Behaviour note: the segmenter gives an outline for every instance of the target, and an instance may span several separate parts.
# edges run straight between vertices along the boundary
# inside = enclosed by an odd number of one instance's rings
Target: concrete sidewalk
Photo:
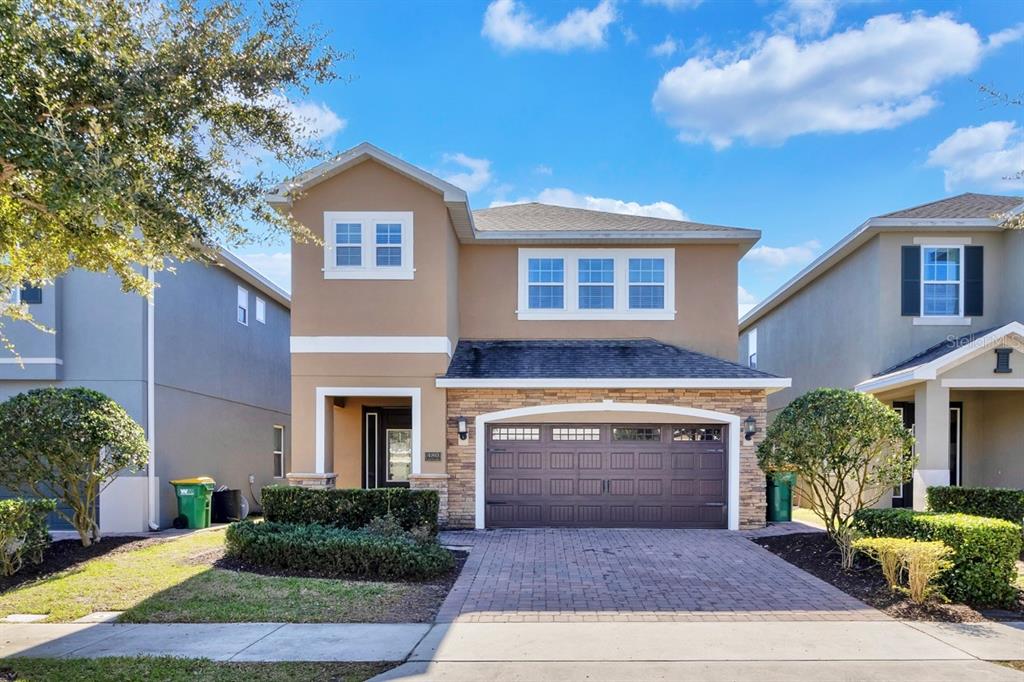
[[[864,621],[856,622],[473,623],[413,624],[0,624],[0,656],[89,658],[109,656],[167,655],[229,661],[395,661],[404,663],[378,679],[443,680],[616,680],[620,679],[899,680],[907,682],[930,680],[1024,680],[1024,674],[985,662],[993,660],[1024,660],[1024,624],[952,624]]]

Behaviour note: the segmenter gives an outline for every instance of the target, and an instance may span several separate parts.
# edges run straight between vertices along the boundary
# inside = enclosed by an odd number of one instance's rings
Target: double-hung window
[[[579,284],[578,299],[579,309],[614,309],[614,258],[579,258],[578,263],[578,278]]]
[[[256,309],[255,313],[256,321],[263,324],[266,324],[266,305],[265,300],[259,297],[256,297]]]
[[[529,306],[531,310],[560,310],[565,307],[564,282],[564,258],[530,258],[528,262],[528,277],[529,285],[528,290]]]
[[[243,287],[239,286],[237,288],[237,307],[236,318],[238,323],[248,326],[249,322],[249,297],[248,290]]]
[[[956,317],[962,314],[963,289],[962,246],[927,246],[922,248],[922,304],[921,308],[923,316],[939,316]]]
[[[629,308],[634,310],[645,309],[662,310],[665,306],[665,258],[629,258]]]
[[[571,248],[561,249],[521,248],[519,254],[518,319],[525,320],[578,319],[585,320],[675,320],[674,299],[674,250],[650,248]]]
[[[282,425],[275,425],[273,439],[273,474],[274,478],[284,478],[286,465],[285,458],[285,427]]]
[[[324,232],[326,247],[324,270],[324,279],[413,279],[413,212],[373,212],[329,211],[324,214]]]

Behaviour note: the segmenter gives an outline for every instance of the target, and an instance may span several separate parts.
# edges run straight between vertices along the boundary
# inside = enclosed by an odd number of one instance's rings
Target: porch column
[[[913,476],[913,508],[918,511],[927,509],[926,496],[927,487],[950,485],[949,460],[949,435],[950,431],[949,402],[949,389],[942,387],[940,379],[922,382],[915,390],[915,427],[919,460]]]
[[[304,487],[323,488],[335,488],[337,475],[334,471],[334,461],[333,452],[334,396],[328,395],[322,389],[316,388],[312,413],[313,451],[312,461],[303,463],[298,471],[289,472],[286,477],[290,484]],[[304,422],[296,418],[293,402],[293,428],[298,429],[304,426]],[[309,424],[308,416],[305,425]],[[293,460],[293,467],[297,464]]]

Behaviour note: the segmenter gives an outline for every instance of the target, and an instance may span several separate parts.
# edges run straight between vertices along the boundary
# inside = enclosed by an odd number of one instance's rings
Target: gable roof
[[[494,207],[473,211],[477,229],[481,232],[646,232],[683,233],[703,232],[726,233],[757,238],[761,233],[756,230],[746,229],[655,217],[615,213],[531,202]]]
[[[789,385],[789,380],[705,354],[649,339],[581,339],[577,340],[459,340],[444,378],[438,378],[437,385],[443,387],[500,385],[505,386],[664,386],[782,388]]]
[[[995,231],[1002,230],[1003,216],[1024,212],[1024,198],[1011,196],[972,194],[968,193],[870,218],[843,238],[747,313],[739,321],[740,332],[744,331],[813,281],[877,234],[888,231],[915,230],[939,232],[957,230],[972,230]]]
[[[947,340],[933,346],[904,361],[893,366],[879,374],[856,385],[856,390],[871,393],[898,388],[916,383],[935,379],[939,374],[968,360],[989,349],[1002,339],[1010,335],[1024,337],[1024,324],[1014,321],[1002,326],[969,334],[954,340]]]

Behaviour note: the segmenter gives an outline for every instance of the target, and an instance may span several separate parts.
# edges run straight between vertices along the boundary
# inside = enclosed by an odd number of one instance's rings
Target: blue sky
[[[1024,185],[1004,179],[1024,166],[1024,108],[995,105],[977,93],[980,82],[1017,94],[1024,90],[1024,2],[925,3],[800,0],[743,3],[690,0],[570,0],[496,0],[492,2],[303,2],[300,19],[328,30],[331,44],[356,56],[340,66],[354,80],[314,90],[290,106],[317,129],[327,147],[338,152],[366,140],[468,189],[474,209],[502,202],[535,200],[762,229],[762,242],[741,263],[741,310],[766,296],[826,248],[870,216],[967,191],[1024,194]],[[242,255],[282,285],[288,285],[287,244],[243,250]]]

